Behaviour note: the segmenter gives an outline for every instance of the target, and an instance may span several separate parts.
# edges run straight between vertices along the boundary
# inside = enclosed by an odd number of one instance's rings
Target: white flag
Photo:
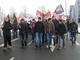
[[[62,14],[60,13],[64,12],[64,10],[61,4],[59,5],[58,5],[55,11],[56,14]]]

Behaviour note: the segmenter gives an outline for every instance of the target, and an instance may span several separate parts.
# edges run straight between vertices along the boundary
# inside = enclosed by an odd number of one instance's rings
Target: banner
[[[36,16],[39,17],[43,16],[42,15],[42,11],[41,13],[38,9],[36,12]]]
[[[51,17],[51,13],[52,12],[48,11],[44,13],[38,10],[36,12],[36,16],[39,17],[45,16],[43,17],[46,18],[50,18]]]

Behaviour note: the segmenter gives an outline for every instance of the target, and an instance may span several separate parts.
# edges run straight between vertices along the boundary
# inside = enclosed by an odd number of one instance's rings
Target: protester
[[[76,43],[76,33],[78,33],[78,26],[76,22],[72,21],[70,24],[70,30],[69,28],[70,34],[70,39],[72,43],[72,45]]]
[[[23,19],[21,19],[19,26],[20,34],[21,44],[22,48],[26,47],[27,45],[28,32],[28,26],[27,22]]]
[[[14,13],[13,20],[14,20],[13,23],[13,38],[17,38],[17,35],[18,25],[17,19]]]
[[[35,26],[36,22],[34,18],[32,21],[32,26],[31,24],[32,28],[32,41],[34,41],[35,35]]]
[[[54,44],[55,46],[58,42],[58,33],[59,27],[59,23],[58,19],[54,18],[52,18],[52,22],[54,23],[55,29],[55,33]]]
[[[64,23],[63,20],[60,19],[59,22],[58,35],[58,49],[62,49],[60,48],[63,47],[64,49],[65,45],[65,39],[63,38],[65,38],[64,34],[66,33],[66,28]],[[62,42],[62,46],[61,45]]]
[[[2,26],[4,40],[4,48],[7,48],[7,43],[9,46],[8,48],[11,48],[12,45],[11,40],[11,34],[12,24],[11,26],[9,15],[8,17],[4,19],[3,28]]]
[[[47,41],[47,45],[46,43],[48,49],[49,48],[50,48],[52,36],[53,35],[55,34],[55,30],[54,23],[53,23],[51,18],[49,18],[48,21],[47,20],[44,26],[45,31],[44,29],[44,31],[46,36]]]
[[[44,27],[43,29],[44,26],[42,21],[40,17],[38,18],[38,22],[36,22],[35,29],[35,40],[34,44],[35,42],[35,47],[38,48],[40,48],[42,44],[42,35],[44,34],[42,34]]]

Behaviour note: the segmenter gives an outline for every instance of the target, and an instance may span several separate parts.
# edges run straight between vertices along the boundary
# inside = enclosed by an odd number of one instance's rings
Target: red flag
[[[49,10],[48,12],[44,14],[45,18],[47,18],[51,17],[51,12]]]
[[[36,12],[36,16],[40,17],[41,15],[42,17],[42,14],[38,9]]]

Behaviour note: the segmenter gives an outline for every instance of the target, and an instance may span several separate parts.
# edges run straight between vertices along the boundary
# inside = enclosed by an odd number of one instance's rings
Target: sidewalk
[[[3,38],[1,36],[0,38],[0,44],[4,43],[3,42]]]

